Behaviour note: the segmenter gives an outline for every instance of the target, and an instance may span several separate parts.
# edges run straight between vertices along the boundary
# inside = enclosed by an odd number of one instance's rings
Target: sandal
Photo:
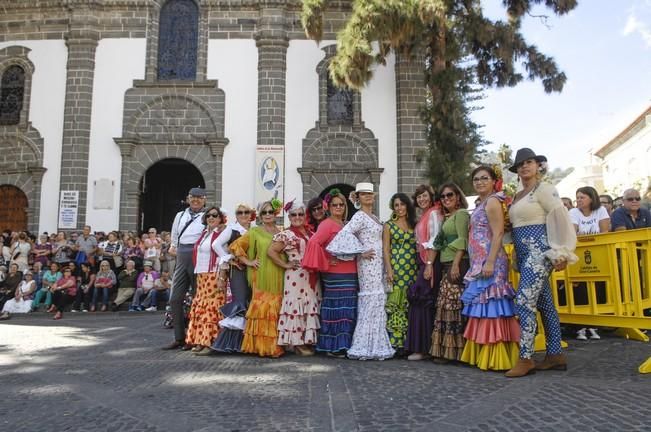
[[[61,311],[57,311],[53,318],[54,320],[58,320],[62,318],[63,316]]]
[[[203,346],[197,345],[191,349],[192,354],[193,353],[196,353],[201,352],[204,348]]]

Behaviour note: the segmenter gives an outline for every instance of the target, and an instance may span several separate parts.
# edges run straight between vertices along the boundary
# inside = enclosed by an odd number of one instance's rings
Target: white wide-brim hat
[[[366,182],[360,182],[362,183],[357,183],[356,186],[355,192],[359,193],[360,192],[374,193],[374,187],[372,183]]]

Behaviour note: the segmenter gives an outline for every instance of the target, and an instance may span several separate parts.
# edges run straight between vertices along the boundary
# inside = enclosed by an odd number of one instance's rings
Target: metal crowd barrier
[[[617,334],[627,338],[648,342],[650,338],[640,330],[651,330],[651,229],[640,229],[593,235],[578,236],[576,254],[580,261],[561,272],[554,272],[551,277],[552,295],[562,323],[582,325],[588,327],[617,327]],[[651,373],[651,357],[639,367],[640,373]],[[512,269],[510,273],[511,282],[516,286],[520,275]],[[544,347],[544,338],[539,333],[536,347]],[[512,247],[507,247],[507,252],[512,257]]]

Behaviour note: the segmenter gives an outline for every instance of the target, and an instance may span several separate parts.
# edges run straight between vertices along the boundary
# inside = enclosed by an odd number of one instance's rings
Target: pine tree
[[[561,92],[567,78],[551,57],[544,55],[533,45],[527,43],[520,32],[521,20],[536,5],[543,4],[557,15],[566,14],[578,5],[576,0],[503,0],[509,21],[493,21],[482,15],[481,0],[353,0],[352,12],[344,27],[337,35],[337,53],[329,65],[330,75],[336,85],[357,89],[362,87],[372,78],[372,68],[377,64],[383,64],[391,51],[409,55],[422,54],[427,96],[422,116],[426,126],[429,150],[427,158],[431,182],[436,185],[451,180],[463,187],[468,186],[468,170],[484,143],[479,126],[470,119],[472,102],[477,100],[480,88],[514,86],[526,78],[530,80],[540,79],[546,92]],[[319,41],[323,32],[322,17],[327,7],[327,0],[303,0],[302,23],[309,38]],[[373,42],[378,42],[379,52],[373,49]]]

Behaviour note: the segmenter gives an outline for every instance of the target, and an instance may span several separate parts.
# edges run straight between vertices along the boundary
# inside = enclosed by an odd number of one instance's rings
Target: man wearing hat
[[[200,237],[204,227],[202,221],[205,210],[206,193],[203,188],[195,187],[190,190],[187,199],[189,207],[177,214],[172,225],[170,254],[176,256],[176,267],[174,273],[170,303],[172,315],[174,319],[174,341],[162,349],[177,349],[185,347],[185,328],[183,316],[183,301],[190,287],[194,285],[193,247]]]

